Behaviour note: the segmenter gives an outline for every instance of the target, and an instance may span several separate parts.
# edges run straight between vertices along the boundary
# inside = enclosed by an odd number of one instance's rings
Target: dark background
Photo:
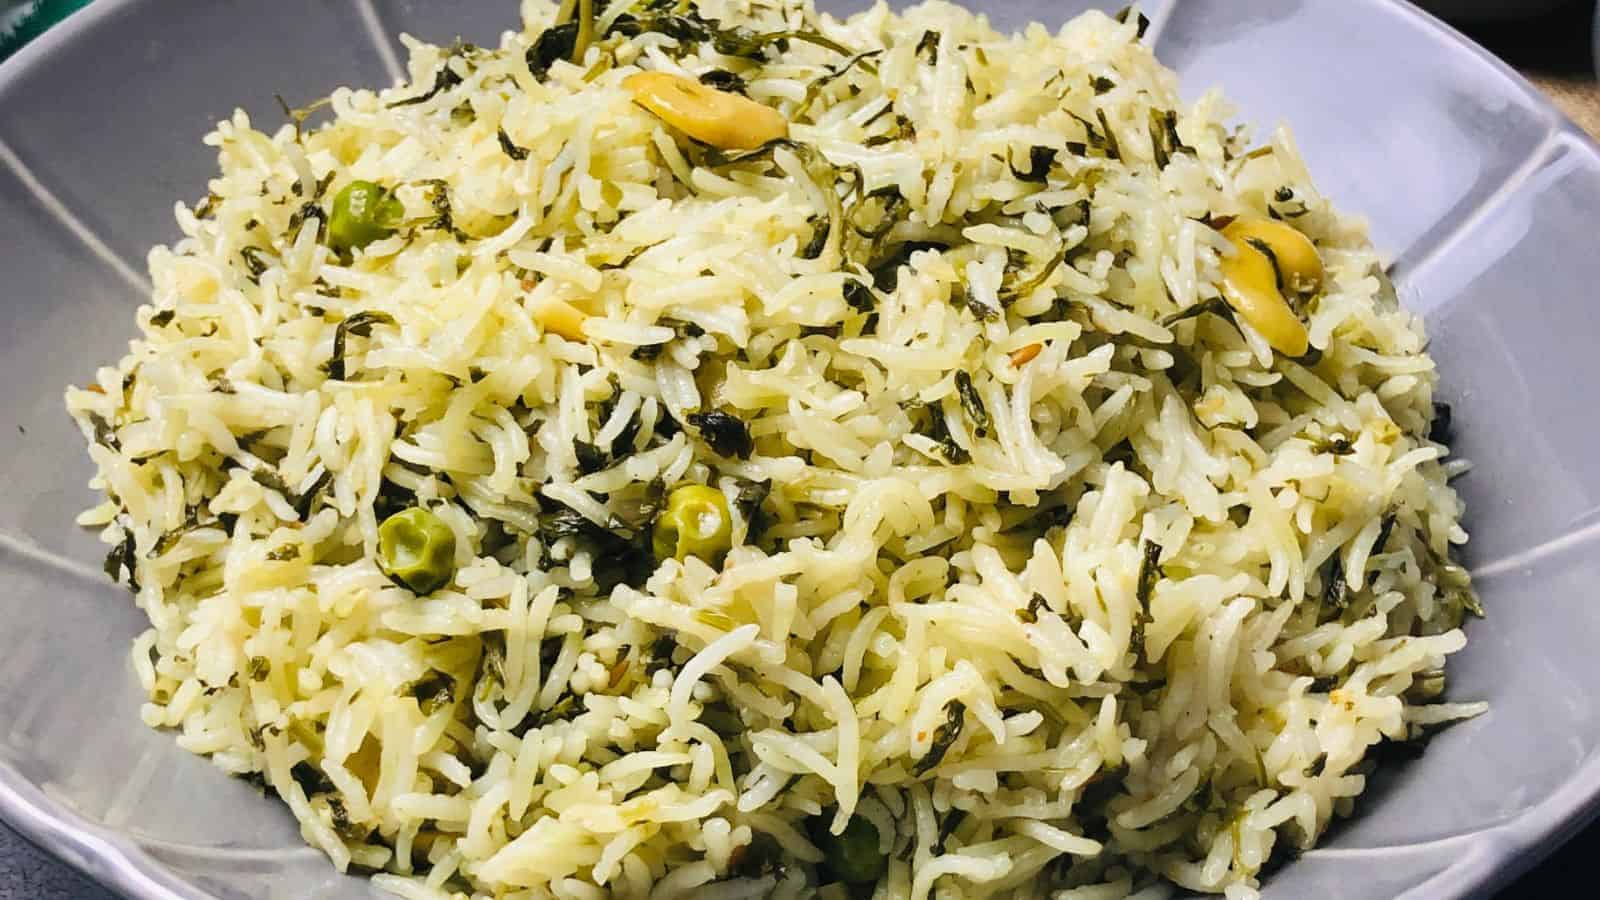
[[[1596,83],[1591,37],[1594,4],[1588,0],[1574,0],[1552,15],[1524,21],[1461,26],[1470,37],[1492,50],[1545,90],[1569,114],[1592,132],[1600,122],[1600,87]],[[28,843],[4,825],[0,823],[0,900],[118,900],[115,896]],[[1571,877],[1563,878],[1561,872],[1580,871],[1600,852],[1600,823],[1589,827],[1498,896],[1506,900],[1518,897],[1568,896],[1572,885]]]

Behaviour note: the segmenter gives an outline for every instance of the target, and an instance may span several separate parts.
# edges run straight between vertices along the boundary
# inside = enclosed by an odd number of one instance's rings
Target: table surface
[[[1600,139],[1600,85],[1596,79],[1591,40],[1591,20],[1594,4],[1588,0],[1573,0],[1556,13],[1528,21],[1464,27],[1468,35],[1501,56],[1544,91],[1570,118],[1593,136]],[[117,900],[113,895],[33,846],[0,823],[0,900]],[[1560,875],[1564,870],[1581,871],[1593,852],[1600,850],[1600,822],[1589,828],[1502,894],[1503,898],[1530,896],[1562,896],[1571,882]]]

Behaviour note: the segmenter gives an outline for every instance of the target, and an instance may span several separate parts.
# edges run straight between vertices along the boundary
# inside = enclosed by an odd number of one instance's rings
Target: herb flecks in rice
[[[152,622],[133,652],[149,725],[176,729],[180,744],[272,789],[334,863],[404,895],[545,896],[576,879],[623,898],[740,879],[772,897],[812,897],[828,880],[882,881],[891,896],[1032,897],[1098,883],[1109,896],[1161,879],[1247,898],[1272,857],[1311,846],[1396,744],[1482,708],[1449,696],[1445,664],[1479,605],[1451,549],[1465,540],[1446,444],[1453,426],[1416,318],[1400,308],[1362,227],[1316,192],[1286,132],[1252,149],[1215,93],[1188,104],[1139,38],[1148,21],[1133,12],[1005,38],[944,3],[835,21],[796,3],[570,1],[560,9],[530,1],[527,26],[492,49],[411,43],[410,83],[386,91],[334,90],[321,128],[299,111],[268,134],[239,112],[210,136],[222,170],[197,208],[178,213],[184,239],[150,255],[155,294],[129,356],[68,396],[108,498],[83,519],[104,529],[107,574],[128,584]],[[1242,219],[1295,229],[1327,269],[1313,289],[1285,298],[1312,346],[1286,360],[1223,297],[1224,228]],[[642,69],[664,71],[782,115],[789,135],[744,152],[700,145],[635,103],[622,82]],[[420,598],[377,565],[379,525],[418,507],[454,536],[449,582]],[[674,492],[691,485],[726,499],[715,553],[658,561],[651,540]],[[386,206],[360,241],[334,241],[334,199],[360,181]]]

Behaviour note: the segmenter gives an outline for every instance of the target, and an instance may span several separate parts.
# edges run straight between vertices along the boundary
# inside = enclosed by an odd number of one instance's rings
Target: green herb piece
[[[1109,123],[1104,110],[1097,107],[1096,116],[1100,124],[1104,138],[1103,150],[1110,159],[1121,159],[1119,142]]]
[[[782,43],[792,40],[813,44],[847,57],[852,56],[853,51],[813,30],[804,29],[784,30],[757,34],[738,27],[715,32],[712,36],[712,45],[717,52],[723,55],[762,61],[767,46],[776,46],[781,50]]]
[[[882,292],[893,292],[897,287],[901,268],[909,264],[910,259],[914,253],[925,250],[944,251],[950,247],[945,243],[932,241],[907,241],[898,245],[886,256],[873,262],[867,268],[873,279],[873,286]]]
[[[313,201],[307,201],[289,219],[288,233],[297,238],[307,221],[313,220],[317,222],[316,240],[320,243],[325,242],[327,233],[328,217],[320,205]]]
[[[933,851],[935,855],[943,855],[946,851],[946,844],[949,839],[968,816],[967,812],[958,808],[952,808],[940,821],[938,837],[934,844]]]
[[[841,833],[835,836],[827,829],[833,815],[825,812],[814,820],[813,837],[818,848],[823,854],[822,864],[835,879],[846,884],[859,885],[873,884],[883,876],[887,868],[887,859],[880,851],[880,837],[876,826],[861,815],[852,816]]]
[[[456,687],[456,679],[443,671],[431,670],[424,677],[403,686],[400,690],[400,695],[415,698],[423,715],[431,715],[454,702]]]
[[[748,85],[742,77],[725,69],[712,69],[698,76],[700,83],[719,91],[741,95],[748,95]]]
[[[1021,181],[1033,183],[1045,183],[1059,151],[1055,148],[1044,146],[1032,146],[1029,151],[1029,166],[1027,170],[1019,170],[1014,163],[1008,161],[1008,166],[1014,177]]]
[[[418,505],[387,518],[379,527],[378,561],[381,569],[391,580],[421,596],[429,594],[445,586],[454,577],[456,542],[454,532],[432,512]]]
[[[610,450],[611,457],[619,460],[633,453],[638,435],[642,427],[642,419],[635,413],[618,433],[611,443]]]
[[[292,561],[300,557],[300,548],[298,544],[289,543],[275,548],[267,552],[265,556],[267,561],[282,562]]]
[[[930,66],[938,65],[938,49],[940,37],[936,31],[928,30],[923,33],[915,48],[915,55],[920,58],[926,55]]]
[[[260,277],[270,268],[270,254],[261,247],[247,246],[240,250],[240,256],[244,263],[250,281],[254,284],[259,284]]]
[[[979,321],[996,321],[1002,316],[1002,310],[983,301],[969,291],[961,287],[953,288],[952,304],[964,305]]]
[[[929,423],[924,434],[938,445],[940,455],[949,463],[955,465],[965,464],[971,460],[970,453],[957,442],[951,434],[942,408],[937,406],[927,408],[930,415]]]
[[[1136,655],[1143,656],[1144,629],[1149,620],[1149,606],[1155,585],[1163,575],[1159,560],[1164,548],[1150,540],[1144,540],[1142,547],[1142,558],[1136,584],[1136,598],[1139,608],[1135,613],[1130,643]]]
[[[429,202],[436,216],[421,227],[449,232],[459,240],[467,240],[468,236],[454,227],[449,183],[442,179],[430,179],[419,183],[427,187]]]
[[[1381,523],[1379,532],[1369,555],[1376,555],[1383,552],[1390,536],[1397,522],[1397,513],[1392,511],[1384,517]]]
[[[331,104],[331,98],[323,98],[313,102],[304,107],[296,108],[291,108],[285,99],[279,94],[274,94],[274,98],[287,119],[294,125],[297,141],[301,140],[304,124],[315,112]],[[297,184],[294,192],[299,193]]]
[[[550,511],[540,514],[537,535],[542,542],[548,545],[564,538],[578,539],[591,545],[595,559],[605,559],[609,565],[596,571],[597,585],[605,592],[619,582],[637,587],[654,571],[656,563],[650,543],[650,524],[655,512],[648,505],[642,509],[636,525],[614,519],[602,527],[571,508],[547,497],[541,497],[541,503],[550,507]]]
[[[95,443],[115,451],[120,449],[120,442],[116,434],[116,430],[106,418],[96,413],[89,413],[87,417],[93,431],[93,439]]]
[[[817,217],[817,221],[814,223],[812,236],[804,247],[798,253],[799,258],[809,260],[818,259],[825,247],[831,231],[831,225],[828,220]]]
[[[805,95],[790,116],[791,119],[797,119],[804,114],[826,86],[846,74],[858,65],[865,69],[874,69],[874,65],[867,61],[882,54],[882,50],[874,50],[855,55],[840,66],[835,67],[825,74],[815,79],[809,84]],[[887,106],[877,115],[882,115],[890,110],[892,106]],[[864,128],[871,124],[870,121],[862,126]]]
[[[604,469],[608,462],[608,455],[597,446],[591,443],[579,440],[574,442],[574,449],[579,473],[585,475]]]
[[[303,521],[308,519],[317,498],[332,484],[334,477],[333,472],[324,467],[322,472],[309,488],[293,499],[293,505],[299,518]]]
[[[395,324],[395,320],[386,313],[374,311],[362,311],[354,314],[341,321],[336,328],[332,355],[325,367],[331,380],[342,381],[346,379],[346,352],[349,335],[368,337],[373,327],[380,324],[389,325]]]
[[[1137,12],[1134,6],[1125,7],[1115,14],[1114,19],[1120,23],[1126,24],[1131,18],[1136,16],[1136,34],[1138,39],[1143,39],[1150,24],[1150,19],[1141,12]]]
[[[870,312],[876,307],[876,299],[871,287],[865,283],[851,278],[844,283],[843,292],[843,298],[848,306],[857,311],[864,313]]]
[[[1157,110],[1152,108],[1149,112],[1149,128],[1155,159],[1159,168],[1165,168],[1173,155],[1179,152],[1194,152],[1192,148],[1183,143],[1177,131],[1177,113],[1172,110]]]
[[[1163,319],[1161,324],[1168,328],[1182,321],[1208,314],[1216,315],[1232,322],[1232,309],[1222,297],[1213,297],[1194,304]]]
[[[105,559],[103,568],[108,577],[114,582],[121,581],[120,574],[124,569],[127,574],[127,584],[134,593],[138,593],[140,589],[136,571],[137,559],[136,543],[130,531],[124,534],[122,541],[112,547]]]
[[[1337,553],[1328,560],[1323,575],[1323,590],[1321,600],[1322,608],[1342,611],[1348,606],[1348,585],[1344,576],[1342,560]]]
[[[966,707],[961,701],[952,701],[946,708],[946,721],[935,729],[929,748],[926,754],[913,765],[912,772],[913,776],[920,776],[931,770],[941,763],[952,745],[956,742],[963,730]]]
[[[735,416],[715,409],[707,412],[690,414],[686,418],[688,423],[698,429],[703,440],[718,454],[725,457],[750,458],[755,444],[745,423]]]
[[[521,738],[529,731],[560,721],[569,721],[584,710],[579,697],[570,693],[564,693],[549,707],[531,712],[520,722],[510,730],[513,735]]]
[[[576,47],[580,26],[575,22],[568,22],[550,28],[543,31],[525,54],[525,60],[531,73],[536,80],[542,82],[556,61],[571,58]]]
[[[215,194],[209,193],[193,208],[193,213],[197,219],[208,220],[214,217],[217,208],[222,200]]]
[[[771,479],[753,481],[742,486],[733,504],[748,524],[747,537],[753,539],[765,530],[765,516],[762,506],[772,491],[773,483]]]
[[[265,656],[253,656],[248,659],[246,667],[246,674],[252,681],[259,682],[264,681],[269,677],[271,670],[271,661]]]
[[[739,714],[724,703],[711,703],[702,708],[698,720],[724,739],[737,737],[748,730]]]
[[[455,58],[453,54],[444,60],[435,74],[433,85],[423,94],[387,104],[391,109],[424,103],[461,84],[463,79],[454,69],[450,62]]]
[[[502,126],[497,133],[499,144],[504,154],[514,161],[523,161],[529,158],[529,151],[516,145]]]
[[[656,672],[671,668],[673,664],[673,654],[677,646],[676,642],[672,634],[664,633],[657,638],[650,647],[648,659],[645,665],[645,670],[648,675],[654,675]]]
[[[754,833],[749,844],[738,847],[730,854],[728,866],[730,875],[739,878],[752,879],[775,873],[782,873],[785,869],[785,856],[782,846],[769,834],[759,831]]]
[[[967,417],[974,424],[976,435],[984,436],[991,424],[991,420],[984,404],[974,385],[971,375],[965,371],[958,371],[955,375],[955,381],[963,410]]]
[[[1039,619],[1039,613],[1048,608],[1046,599],[1041,594],[1035,593],[1031,598],[1026,608],[1017,612],[1018,618],[1026,624],[1036,624]]]
[[[337,789],[324,772],[307,761],[302,761],[295,764],[290,771],[291,777],[301,788],[308,798],[323,794],[330,794],[335,793]]]
[[[595,36],[594,32],[595,0],[578,0],[576,19],[578,27],[569,61],[576,65],[581,63],[587,50],[592,43]]]
[[[1314,452],[1336,455],[1346,455],[1354,451],[1353,444],[1347,436],[1341,434],[1337,434],[1329,438],[1312,442],[1312,448]]]
[[[1023,282],[1002,287],[1001,294],[1003,301],[1027,297],[1044,284],[1069,257],[1076,248],[1063,244],[1059,252],[1054,256],[1032,276]]]

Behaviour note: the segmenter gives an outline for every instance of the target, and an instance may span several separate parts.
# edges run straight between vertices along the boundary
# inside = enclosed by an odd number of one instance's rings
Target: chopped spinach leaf
[[[330,794],[336,792],[336,787],[323,771],[306,761],[302,761],[295,764],[291,769],[291,777],[301,788],[308,798],[321,794]]]
[[[525,54],[525,61],[531,73],[535,79],[542,82],[556,61],[571,57],[577,44],[579,23],[575,22],[569,22],[549,28],[542,32]]]
[[[115,582],[121,581],[120,572],[125,570],[127,574],[127,583],[131,590],[136,593],[141,589],[137,578],[136,565],[137,554],[135,541],[131,532],[125,532],[122,540],[112,548],[105,559],[103,567],[106,574]]]
[[[607,453],[594,444],[579,440],[574,442],[574,449],[579,473],[585,475],[604,469],[609,461]]]
[[[516,145],[502,126],[497,133],[499,144],[503,153],[514,161],[523,161],[529,158],[529,151]]]
[[[871,287],[861,281],[851,279],[844,282],[843,297],[847,305],[856,311],[864,313],[872,311],[876,305],[876,299]]]
[[[1014,177],[1022,181],[1033,183],[1045,183],[1059,151],[1055,148],[1046,146],[1032,146],[1029,151],[1029,166],[1027,170],[1019,170],[1014,163],[1008,162],[1008,166]]]
[[[364,311],[353,314],[342,321],[336,328],[332,356],[325,367],[331,380],[342,381],[346,379],[346,345],[350,335],[365,337],[370,336],[372,327],[379,324],[394,325],[396,321],[386,313],[374,311]]]
[[[423,715],[431,715],[455,701],[456,679],[443,671],[431,670],[427,675],[400,688],[400,695],[415,698]]]
[[[735,416],[715,410],[687,415],[687,422],[698,429],[701,436],[712,449],[721,456],[748,459],[753,451],[754,443],[746,424]]]
[[[1150,19],[1141,12],[1137,12],[1134,6],[1128,6],[1120,10],[1114,17],[1118,22],[1126,24],[1132,17],[1136,16],[1136,35],[1140,40],[1144,37],[1150,24]]]
[[[1347,590],[1348,585],[1344,576],[1342,560],[1336,552],[1328,561],[1323,572],[1323,590],[1321,600],[1322,607],[1343,612],[1348,604]]]
[[[1025,609],[1019,610],[1017,614],[1019,619],[1026,624],[1036,624],[1039,620],[1039,612],[1048,609],[1047,600],[1040,594],[1034,593]]]
[[[1142,544],[1142,559],[1136,583],[1136,599],[1139,607],[1134,615],[1133,630],[1130,642],[1136,655],[1143,656],[1144,629],[1149,620],[1149,606],[1155,585],[1163,575],[1159,562],[1163,549],[1159,544],[1147,539]]]
[[[256,246],[246,246],[240,250],[240,255],[248,273],[249,280],[255,284],[259,284],[260,276],[265,273],[270,266],[267,250]]]
[[[901,266],[907,265],[912,255],[921,250],[945,251],[949,246],[941,242],[929,241],[907,241],[898,245],[886,256],[873,262],[867,267],[873,278],[873,284],[879,291],[892,292],[897,288]]]
[[[389,103],[389,109],[420,104],[433,99],[440,94],[461,84],[463,79],[454,69],[450,62],[455,58],[453,54],[444,60],[436,73],[433,85],[424,94]]]
[[[961,701],[952,701],[946,708],[946,721],[935,729],[928,752],[914,764],[912,771],[913,776],[921,776],[940,764],[963,730],[966,707]]]
[[[748,91],[748,85],[742,77],[725,69],[712,69],[698,76],[700,83],[719,91],[742,95],[746,95]]]
[[[990,417],[969,373],[963,370],[955,373],[955,381],[963,410],[967,417],[974,424],[976,435],[984,436],[991,424]]]

